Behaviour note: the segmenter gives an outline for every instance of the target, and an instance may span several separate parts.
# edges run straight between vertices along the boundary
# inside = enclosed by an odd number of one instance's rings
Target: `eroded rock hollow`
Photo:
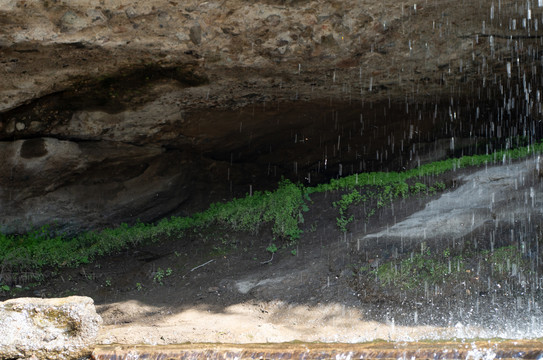
[[[72,232],[139,220],[150,221],[172,214],[187,214],[220,200],[275,186],[282,176],[309,184],[359,171],[396,169],[417,165],[430,152],[434,158],[460,151],[476,151],[480,138],[534,137],[539,130],[539,94],[541,8],[534,2],[481,0],[473,1],[265,0],[190,1],[66,0],[0,0],[0,230],[9,233],[24,232],[41,225],[55,223],[60,230]]]

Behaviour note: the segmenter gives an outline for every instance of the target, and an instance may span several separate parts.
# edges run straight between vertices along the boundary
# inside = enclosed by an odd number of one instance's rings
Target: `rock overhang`
[[[370,1],[317,1],[205,2],[149,1],[142,3],[123,1],[3,1],[0,13],[0,76],[0,136],[2,142],[23,141],[20,153],[3,165],[2,198],[12,217],[25,224],[9,228],[15,232],[56,219],[35,216],[36,203],[22,191],[14,197],[21,185],[46,183],[38,175],[18,172],[20,164],[38,161],[46,156],[38,145],[52,141],[73,143],[103,157],[99,166],[74,165],[52,184],[65,184],[70,190],[51,184],[34,189],[46,203],[41,214],[73,213],[75,184],[92,184],[103,199],[123,199],[104,220],[90,222],[89,227],[122,221],[151,220],[192,207],[186,189],[198,188],[219,198],[245,194],[250,186],[272,187],[283,175],[308,184],[359,171],[401,169],[423,158],[418,143],[437,141],[432,148],[448,155],[452,150],[446,149],[450,136],[472,147],[475,138],[484,137],[497,109],[527,94],[535,99],[536,83],[525,77],[533,72],[540,7],[505,3],[496,8],[491,0],[467,4],[396,2],[377,4]],[[491,131],[498,137],[522,135],[522,120],[508,131],[497,120]],[[158,161],[157,149],[169,159],[177,158],[178,177],[161,176],[172,160]],[[161,195],[179,200],[164,208],[156,204]],[[531,90],[509,95],[503,88]],[[155,174],[148,170],[151,163],[160,163]],[[163,185],[148,180],[164,179]],[[153,196],[149,183],[158,189]],[[138,207],[155,211],[139,212]],[[25,181],[14,184],[18,176]]]

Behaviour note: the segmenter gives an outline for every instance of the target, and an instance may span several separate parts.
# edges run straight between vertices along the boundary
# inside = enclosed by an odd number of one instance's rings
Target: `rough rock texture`
[[[121,68],[144,63],[159,63],[164,66],[193,66],[211,81],[205,90],[187,89],[182,100],[206,106],[228,106],[231,99],[238,105],[253,101],[242,96],[252,94],[260,98],[272,98],[312,97],[343,96],[349,93],[356,97],[363,91],[364,97],[371,98],[374,92],[403,96],[413,93],[414,87],[429,94],[451,92],[454,82],[463,78],[469,80],[497,62],[513,46],[504,38],[511,34],[511,18],[518,24],[511,35],[527,35],[540,9],[511,1],[496,6],[492,1],[464,1],[460,7],[456,1],[424,2],[371,1],[277,0],[250,1],[184,1],[72,0],[1,0],[0,7],[2,62],[1,110],[9,109],[42,95],[65,89],[74,83],[74,77],[98,77],[114,73]],[[531,10],[529,28],[521,26],[528,10]]]
[[[139,147],[120,142],[103,141],[97,142],[78,142],[59,140],[52,138],[35,138],[10,142],[0,142],[0,183],[7,185],[0,194],[0,198],[12,206],[3,209],[0,224],[4,226],[5,231],[18,232],[28,229],[29,224],[46,224],[58,221],[63,224],[65,231],[75,231],[89,224],[98,226],[131,218],[136,214],[147,219],[153,219],[174,208],[187,197],[190,190],[185,187],[190,173],[182,154],[175,152],[164,153],[160,147],[153,146]]]
[[[74,296],[66,298],[49,299],[31,298],[23,298],[13,299],[0,303],[0,318],[2,322],[0,329],[0,359],[29,358],[33,356],[39,359],[77,359],[91,354],[102,320],[95,310],[93,300],[87,297]]]
[[[446,136],[469,137],[490,133],[474,121],[473,99],[483,104],[475,119],[492,122],[492,105],[508,106],[518,112],[521,101],[533,108],[537,85],[530,76],[538,59],[537,38],[542,9],[532,2],[457,1],[283,0],[176,1],[80,0],[0,0],[0,167],[0,231],[19,232],[56,221],[61,230],[73,231],[140,219],[148,222],[166,214],[192,212],[202,200],[243,195],[254,183],[263,188],[277,182],[282,175],[300,180],[325,178],[373,168],[371,162],[384,162],[401,148],[400,166],[416,155],[408,151],[410,144]],[[442,132],[434,130],[448,120],[470,119],[470,127],[457,124]],[[378,111],[360,105],[381,100]],[[498,137],[507,136],[506,130],[498,130]],[[510,135],[522,132],[519,125]],[[463,102],[464,110],[455,109]]]

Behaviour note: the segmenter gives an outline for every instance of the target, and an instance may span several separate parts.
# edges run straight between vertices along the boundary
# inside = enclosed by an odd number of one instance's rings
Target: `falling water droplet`
[[[494,3],[491,4],[490,13],[490,18],[491,20],[494,19]]]

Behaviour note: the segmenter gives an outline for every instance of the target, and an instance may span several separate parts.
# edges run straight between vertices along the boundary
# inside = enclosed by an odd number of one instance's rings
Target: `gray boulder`
[[[42,299],[38,298],[25,298],[11,299],[0,303],[0,359],[32,358],[56,360],[75,359],[90,355],[95,344],[95,340],[102,320],[95,310],[93,299],[87,297],[73,296],[65,298]]]

